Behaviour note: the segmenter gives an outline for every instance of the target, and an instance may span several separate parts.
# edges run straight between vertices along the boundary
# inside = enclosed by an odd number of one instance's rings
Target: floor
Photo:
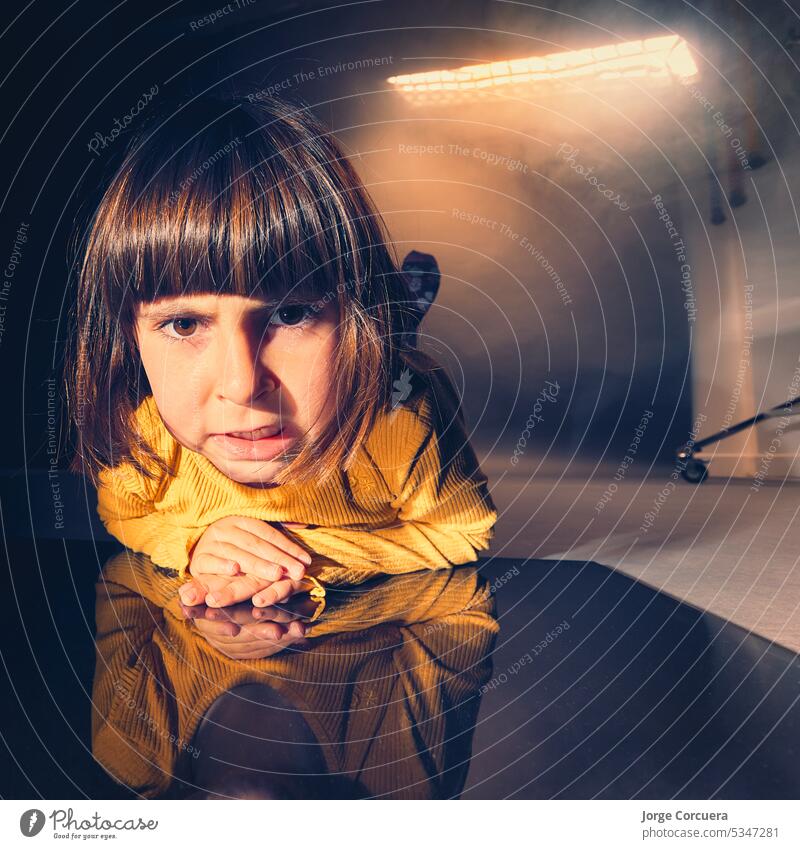
[[[501,558],[591,560],[621,572],[679,600],[712,613],[800,654],[800,482],[769,482],[754,490],[749,481],[712,478],[698,486],[672,477],[672,468],[650,469],[645,479],[630,474],[617,482],[614,477],[617,467],[595,469],[550,463],[532,477],[512,473],[508,464],[482,461],[500,515],[491,554]]]

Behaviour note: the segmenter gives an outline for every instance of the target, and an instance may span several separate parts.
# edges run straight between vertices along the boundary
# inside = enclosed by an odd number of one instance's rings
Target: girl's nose
[[[218,393],[220,398],[244,406],[249,406],[264,393],[274,391],[278,383],[261,361],[261,338],[252,338],[256,335],[241,330],[228,337],[224,351],[219,352],[219,374]]]

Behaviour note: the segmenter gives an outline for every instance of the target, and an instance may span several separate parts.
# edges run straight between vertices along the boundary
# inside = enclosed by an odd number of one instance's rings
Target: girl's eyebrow
[[[175,304],[167,307],[144,309],[141,313],[140,318],[151,320],[152,319],[158,320],[178,316],[193,316],[191,317],[203,316],[207,317],[211,314],[195,307],[183,306],[179,304]]]
[[[181,302],[175,302],[168,305],[157,307],[143,308],[140,317],[146,320],[155,320],[171,318],[176,316],[198,318],[211,318],[215,313],[214,309],[204,309]],[[296,303],[305,303],[309,301],[288,297],[281,300],[259,301],[255,305],[242,309],[247,313],[261,313],[274,310],[278,307],[292,305]]]

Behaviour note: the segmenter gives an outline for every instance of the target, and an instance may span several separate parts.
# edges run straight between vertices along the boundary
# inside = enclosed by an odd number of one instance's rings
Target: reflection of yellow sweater
[[[290,532],[314,557],[308,574],[329,585],[359,583],[377,574],[392,574],[447,567],[477,560],[478,552],[488,548],[497,514],[473,451],[458,419],[449,423],[444,433],[436,433],[429,394],[420,393],[380,418],[349,471],[321,486],[288,484],[264,490],[230,480],[205,457],[180,445],[164,426],[151,395],[145,398],[136,414],[141,436],[177,471],[174,477],[160,483],[149,481],[126,463],[101,473],[97,510],[107,530],[128,548],[148,555],[159,566],[185,574],[191,549],[207,527],[220,518],[235,515],[273,521],[301,522],[316,526]]]
[[[309,630],[309,646],[301,650],[290,648],[270,658],[234,661],[211,646],[181,615],[175,580],[158,573],[148,559],[124,551],[107,562],[97,586],[96,668],[93,686],[92,740],[94,757],[115,779],[146,798],[164,794],[174,777],[183,778],[198,753],[193,743],[200,720],[218,696],[243,683],[264,683],[275,689],[301,713],[318,740],[329,771],[360,782],[367,795],[397,798],[446,798],[459,794],[466,776],[481,685],[490,677],[490,655],[499,629],[489,586],[474,567],[400,576],[350,592],[336,592],[337,600]]]

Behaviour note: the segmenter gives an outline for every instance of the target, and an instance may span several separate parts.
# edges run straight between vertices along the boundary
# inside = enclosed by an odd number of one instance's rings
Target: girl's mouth
[[[289,428],[285,424],[280,430],[276,430],[276,426],[269,426],[246,432],[232,432],[221,434],[212,434],[211,438],[231,459],[259,460],[263,461],[272,459],[282,453],[290,445],[294,438],[289,432]]]
[[[282,427],[278,425],[273,426],[265,426],[252,431],[240,432],[229,432],[225,435],[230,437],[254,440],[278,435],[281,431]]]

